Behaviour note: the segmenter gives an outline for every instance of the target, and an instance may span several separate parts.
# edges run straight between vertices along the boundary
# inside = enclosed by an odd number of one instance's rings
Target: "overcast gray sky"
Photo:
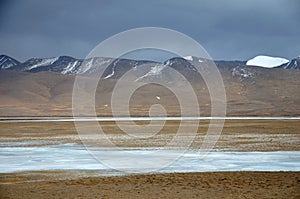
[[[296,0],[177,0],[96,0],[84,1],[71,0],[67,1],[59,0],[46,1],[38,0],[0,0],[0,53],[9,55],[23,61],[33,57],[49,57],[63,55],[68,55],[79,58],[85,57],[98,43],[111,36],[125,30],[138,27],[155,26],[173,29],[188,35],[200,43],[214,59],[221,59],[228,60],[235,59],[246,60],[256,55],[261,54],[284,57],[290,59],[300,55],[300,1]]]

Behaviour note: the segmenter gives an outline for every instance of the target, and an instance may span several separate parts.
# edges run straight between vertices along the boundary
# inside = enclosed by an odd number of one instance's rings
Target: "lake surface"
[[[153,158],[153,153],[158,161],[162,158],[171,157],[180,154],[180,158],[157,171],[155,166],[152,171],[156,173],[173,172],[202,172],[225,171],[300,171],[300,151],[287,151],[265,152],[210,152],[207,156],[202,157],[198,150],[189,150],[184,153],[178,150],[160,150],[153,148],[99,148],[95,147],[91,149],[97,152],[97,156],[100,157],[100,162],[93,157],[82,145],[70,143],[65,143],[46,146],[44,145],[32,147],[27,146],[17,143],[0,143],[0,173],[5,173],[25,171],[48,170],[99,170],[104,175],[116,171],[115,168],[103,165],[107,160],[112,160],[119,165],[118,169],[123,170],[130,171],[130,158],[134,157],[137,165],[148,158]],[[147,169],[151,169],[151,163]],[[153,165],[158,162],[152,162]],[[122,149],[122,153],[118,152]],[[125,154],[129,154],[127,158]]]

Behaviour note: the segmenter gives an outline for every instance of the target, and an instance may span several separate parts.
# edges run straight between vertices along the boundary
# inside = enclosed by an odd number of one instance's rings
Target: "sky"
[[[201,44],[214,60],[247,60],[257,55],[264,55],[277,56],[291,59],[300,55],[300,1],[296,0],[174,0],[91,0],[84,1],[76,0],[28,0],[24,1],[18,0],[0,0],[0,54],[5,54],[22,61],[35,57],[49,57],[67,55],[82,59],[96,46],[102,41],[120,32],[139,27],[162,27],[172,29],[186,34]]]

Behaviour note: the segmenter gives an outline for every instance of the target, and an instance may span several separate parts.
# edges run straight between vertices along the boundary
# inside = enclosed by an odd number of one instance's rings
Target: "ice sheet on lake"
[[[164,172],[197,172],[220,171],[300,171],[300,151],[255,152],[212,152],[204,158],[200,158],[199,152],[195,150],[190,150],[185,153],[176,161],[170,165],[155,172],[163,173]],[[29,147],[14,147],[2,145],[0,148],[0,173],[4,173],[24,171],[45,170],[99,170],[105,173],[115,170],[103,165],[87,152],[84,146],[76,144],[58,144],[60,145]],[[119,156],[115,149],[105,148],[94,148],[103,160],[113,158],[119,163],[120,167],[126,167],[126,156]],[[143,148],[135,149],[129,148],[127,149],[121,149],[131,154],[133,154],[137,157],[136,164],[140,161],[147,158],[149,154],[158,150],[151,148]],[[177,150],[163,150],[157,155],[157,159],[168,156],[176,155]],[[127,168],[129,172],[131,168]]]

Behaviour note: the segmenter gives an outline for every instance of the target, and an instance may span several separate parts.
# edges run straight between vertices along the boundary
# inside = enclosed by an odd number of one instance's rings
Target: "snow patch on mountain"
[[[116,60],[113,64],[112,68],[112,72],[105,77],[103,78],[106,79],[107,79],[111,77],[115,74],[115,70],[116,66],[119,61],[120,60]]]
[[[80,74],[82,74],[86,72],[92,68],[93,59],[92,58],[87,61],[86,59],[84,62],[83,62],[80,68],[80,71],[77,72]]]
[[[142,76],[136,79],[135,81],[138,81],[144,78],[148,77],[161,75],[162,70],[170,64],[171,63],[168,63],[164,64],[156,64],[155,66],[151,67],[151,70],[149,72]]]
[[[61,73],[64,74],[72,73],[77,65],[79,61],[74,61],[76,62],[72,62],[68,63],[68,65],[66,67]]]
[[[290,61],[284,58],[277,57],[273,57],[261,55],[259,56],[257,56],[247,61],[246,65],[257,66],[268,68],[272,68],[289,62]]]
[[[41,59],[41,61],[33,64],[34,65],[31,65],[27,67],[26,66],[26,70],[31,70],[38,67],[43,66],[51,65],[52,64],[60,58],[58,57],[55,57],[51,58]]]

